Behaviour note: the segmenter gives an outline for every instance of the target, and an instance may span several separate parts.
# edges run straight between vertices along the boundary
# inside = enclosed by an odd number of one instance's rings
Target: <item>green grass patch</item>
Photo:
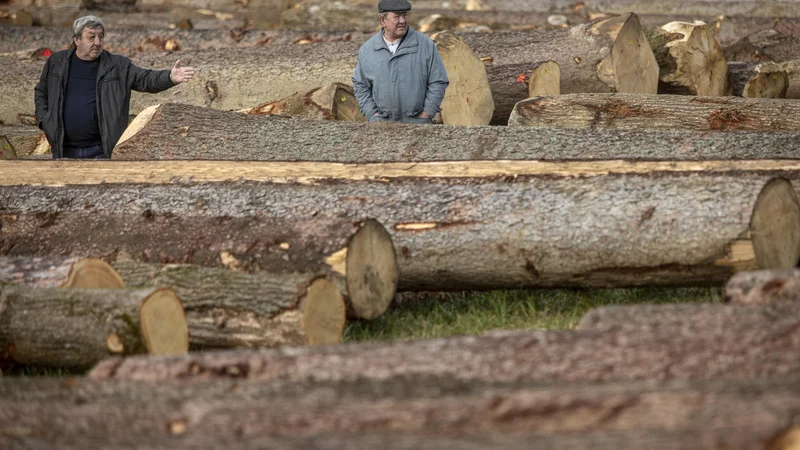
[[[585,313],[592,308],[616,304],[641,304],[707,302],[722,302],[721,288],[634,288],[630,289],[603,289],[581,290],[551,289],[534,290],[420,294],[417,298],[394,305],[382,316],[372,321],[353,321],[348,323],[343,337],[346,342],[361,341],[423,339],[477,334],[494,329],[521,329],[525,330],[568,329],[575,327]]]

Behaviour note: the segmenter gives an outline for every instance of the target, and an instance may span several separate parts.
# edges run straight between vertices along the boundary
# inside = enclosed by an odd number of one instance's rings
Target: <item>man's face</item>
[[[73,38],[76,45],[76,54],[80,59],[90,61],[95,60],[102,53],[104,34],[102,28],[87,28],[89,27],[83,29],[82,33],[80,38]]]
[[[403,37],[406,33],[408,29],[408,12],[388,12],[385,18],[381,18],[381,25],[384,29],[384,33],[387,38],[391,40],[395,40]]]

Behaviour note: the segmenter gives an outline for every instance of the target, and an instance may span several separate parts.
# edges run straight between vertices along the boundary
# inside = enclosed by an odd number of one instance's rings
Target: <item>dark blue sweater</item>
[[[65,96],[63,110],[63,117],[65,129],[64,142],[64,147],[87,147],[95,145],[103,145],[99,129],[96,102],[97,75],[99,64],[99,58],[92,61],[83,61],[74,54],[70,60],[69,76]]]

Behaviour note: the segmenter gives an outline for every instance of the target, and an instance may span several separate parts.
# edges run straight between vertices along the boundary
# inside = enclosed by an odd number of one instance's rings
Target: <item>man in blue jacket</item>
[[[357,66],[353,78],[354,90],[362,112],[369,121],[389,121],[428,124],[439,110],[449,81],[441,58],[433,41],[424,34],[408,27],[408,15],[411,5],[408,0],[380,0],[378,4],[379,20],[382,29],[360,48]]]
[[[113,149],[128,125],[131,90],[156,93],[191,79],[196,71],[191,67],[181,67],[178,60],[171,70],[154,71],[138,68],[127,57],[111,54],[103,49],[104,31],[103,21],[94,16],[85,16],[76,20],[73,25],[73,48],[55,53],[46,62],[35,90],[36,120],[51,146],[53,158],[80,158],[103,159],[110,158]]]

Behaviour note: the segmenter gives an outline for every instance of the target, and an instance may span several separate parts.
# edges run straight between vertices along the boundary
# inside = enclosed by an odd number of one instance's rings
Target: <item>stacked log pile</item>
[[[800,125],[795,102],[800,71],[800,0],[687,0],[673,4],[623,0],[416,0],[410,26],[429,34],[440,51],[451,82],[435,126],[365,122],[353,93],[351,79],[360,45],[376,32],[375,0],[12,0],[0,24],[0,356],[0,371],[10,364],[93,370],[79,378],[4,378],[0,384],[0,446],[44,448],[220,446],[302,448],[738,448],[795,449],[800,441],[797,412],[800,408],[800,304],[797,300],[800,253]],[[133,95],[133,120],[108,161],[45,161],[50,147],[36,127],[31,94],[47,55],[67,47],[71,20],[91,12],[106,20],[108,49],[148,68],[170,68],[176,60],[201,69],[195,80],[159,94]],[[389,308],[396,291],[446,291],[561,287],[724,286],[724,303],[617,306],[591,310],[573,330],[499,331],[447,339],[345,344],[345,320],[375,320]]]

